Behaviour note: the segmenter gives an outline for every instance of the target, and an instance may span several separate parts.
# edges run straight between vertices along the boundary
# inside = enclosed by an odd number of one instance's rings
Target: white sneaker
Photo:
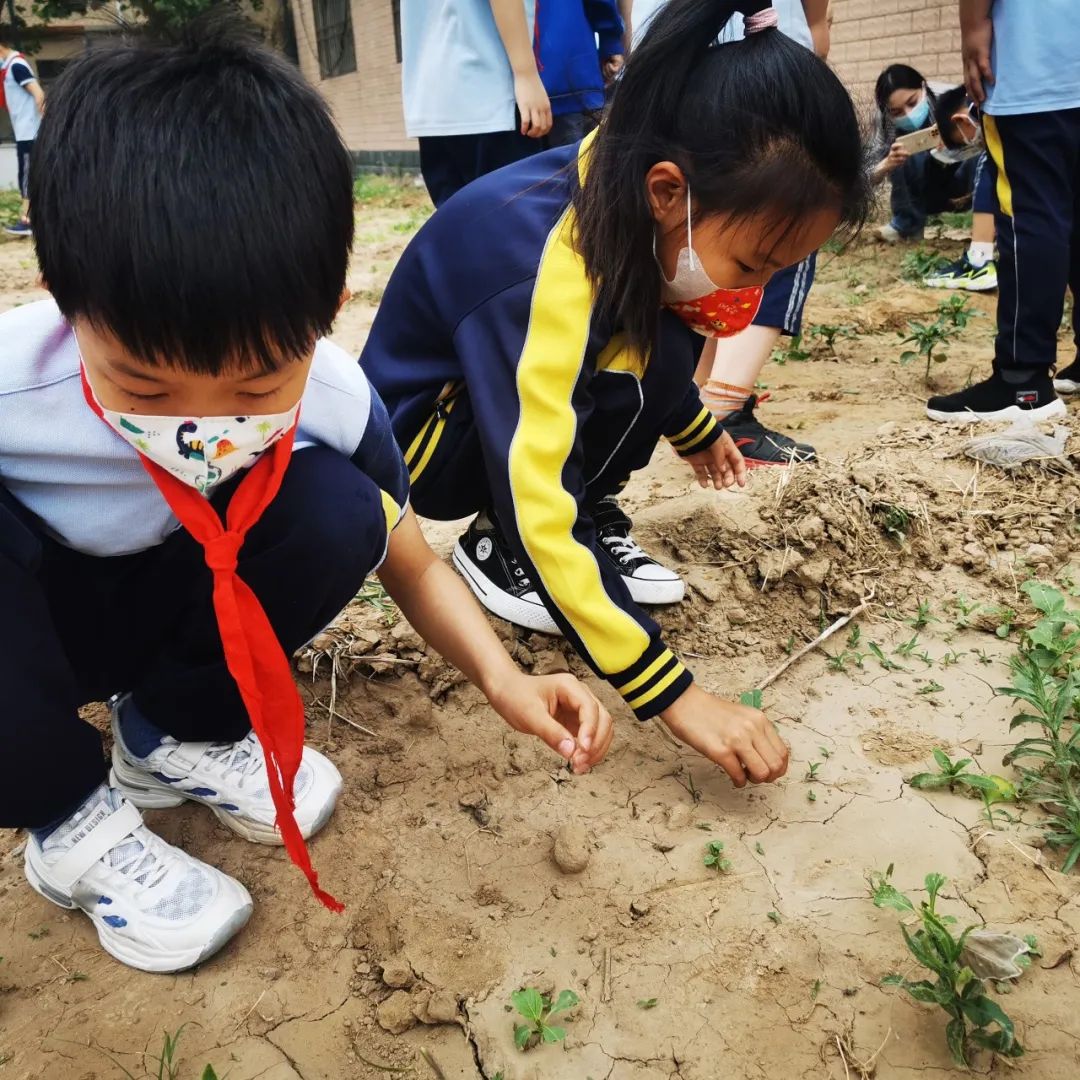
[[[162,840],[144,825],[140,812],[117,791],[102,784],[69,820],[60,825],[41,845],[31,834],[25,848],[25,873],[30,884],[40,895],[66,909],[82,909],[94,924],[103,948],[122,963],[147,972],[173,972],[187,969],[213,955],[245,925],[252,913],[252,899],[241,883]]]
[[[685,596],[685,586],[678,574],[656,561],[636,543],[630,534],[632,523],[613,499],[607,498],[600,501],[594,509],[593,515],[599,550],[606,554],[611,564],[625,582],[632,598],[639,604],[667,604],[680,602]]]
[[[187,800],[205,804],[226,826],[250,841],[266,844],[282,844],[281,835],[275,824],[276,813],[269,790],[264,753],[253,731],[236,743],[179,742],[169,737],[145,759],[137,758],[124,744],[118,716],[126,696],[111,701],[113,737],[111,781],[135,805],[144,808],[172,808]],[[336,767],[323,755],[305,746],[294,786],[295,818],[305,840],[322,828],[333,812],[342,787],[342,779]]]

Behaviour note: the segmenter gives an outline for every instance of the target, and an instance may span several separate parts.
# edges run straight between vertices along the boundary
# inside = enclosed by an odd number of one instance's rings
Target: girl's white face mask
[[[297,423],[300,402],[283,413],[217,417],[152,416],[105,409],[100,403],[89,382],[84,364],[83,377],[91,407],[119,435],[141,454],[201,493],[208,494],[211,489],[252,464]]]
[[[707,337],[725,337],[734,335],[751,324],[761,303],[764,288],[757,286],[735,289],[719,288],[710,278],[693,247],[692,232],[691,195],[687,184],[687,244],[679,251],[674,277],[668,281],[661,268],[661,300],[693,330]],[[654,257],[656,244],[654,235]]]

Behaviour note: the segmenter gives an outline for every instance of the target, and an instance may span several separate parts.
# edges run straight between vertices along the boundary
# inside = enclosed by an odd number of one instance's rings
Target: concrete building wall
[[[393,0],[352,0],[351,6],[356,62],[356,71],[324,79],[320,74],[313,0],[292,0],[296,45],[301,71],[322,91],[332,109],[349,147],[358,156],[360,166],[399,162],[409,151],[416,152],[416,143],[405,136],[401,92],[401,66],[396,55]]]
[[[833,0],[832,44],[829,59],[860,105],[873,108],[873,84],[883,68],[893,62],[909,63],[930,80],[959,83],[961,78],[958,0]]]

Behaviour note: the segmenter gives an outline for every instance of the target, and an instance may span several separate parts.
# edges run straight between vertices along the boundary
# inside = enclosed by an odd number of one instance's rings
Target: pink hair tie
[[[745,34],[750,35],[771,28],[777,27],[779,22],[778,15],[775,9],[770,6],[744,18],[744,26]]]

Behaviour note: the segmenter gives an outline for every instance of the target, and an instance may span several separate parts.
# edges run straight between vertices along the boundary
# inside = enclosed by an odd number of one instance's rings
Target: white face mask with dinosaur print
[[[203,494],[252,464],[297,423],[300,401],[284,413],[242,416],[210,417],[157,416],[122,412],[102,408],[83,369],[90,406],[111,428],[141,454]]]

